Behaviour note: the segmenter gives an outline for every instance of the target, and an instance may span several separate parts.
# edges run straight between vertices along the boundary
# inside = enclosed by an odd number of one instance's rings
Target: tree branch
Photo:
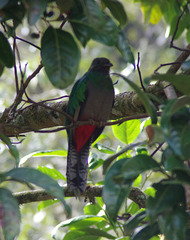
[[[44,201],[47,200],[54,199],[54,197],[50,194],[48,193],[44,190],[32,190],[23,192],[15,193],[14,194],[14,195],[17,199],[19,204],[24,204],[34,202]],[[129,199],[130,199],[139,205],[140,208],[144,208],[145,206],[146,196],[140,189],[133,187],[132,187],[129,195]],[[82,196],[89,200],[90,202],[94,202],[95,197],[102,197],[102,192],[103,186],[87,186],[86,191]],[[66,197],[75,197],[73,193],[69,191],[67,187],[63,187],[64,195]]]

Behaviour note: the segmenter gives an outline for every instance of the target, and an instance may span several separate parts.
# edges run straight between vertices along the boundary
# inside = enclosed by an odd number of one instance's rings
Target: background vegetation
[[[184,0],[168,1],[136,0],[103,0],[99,1],[91,0],[24,1],[12,0],[2,0],[0,4],[0,112],[1,164],[0,181],[0,239],[10,240],[15,239],[120,239],[155,239],[180,240],[189,239],[189,192],[190,174],[188,162],[190,155],[190,114],[189,110],[190,98],[190,63],[188,59],[190,52],[190,17],[189,12],[190,2]],[[64,185],[66,180],[65,175],[67,148],[67,142],[64,124],[68,95],[75,79],[79,78],[86,72],[94,57],[108,57],[113,64],[112,75],[116,96],[110,120],[104,132],[92,147],[89,159],[89,186],[82,200],[76,200]]]

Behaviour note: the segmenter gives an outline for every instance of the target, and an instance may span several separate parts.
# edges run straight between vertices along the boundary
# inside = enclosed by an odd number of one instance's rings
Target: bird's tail
[[[67,161],[67,185],[70,191],[74,192],[74,194],[78,197],[79,197],[81,192],[84,192],[86,188],[86,184],[88,172],[88,158],[90,145],[90,141],[87,142],[78,153],[76,147],[73,143],[72,139],[69,139],[69,145]]]

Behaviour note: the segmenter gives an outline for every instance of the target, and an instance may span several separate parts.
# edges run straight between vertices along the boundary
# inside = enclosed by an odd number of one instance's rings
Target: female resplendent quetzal
[[[88,71],[84,75],[83,77],[76,82],[71,92],[68,105],[67,112],[75,121],[87,121],[89,120],[97,122],[106,122],[109,118],[113,104],[114,98],[114,90],[112,81],[109,74],[109,71],[112,64],[108,59],[104,58],[97,58],[93,60],[93,61]],[[80,196],[81,192],[85,192],[88,170],[88,158],[90,146],[98,137],[103,131],[104,127],[95,125],[89,123],[89,124],[81,126],[71,128],[67,129],[68,139],[68,146],[67,169],[67,183],[68,187],[76,196]],[[72,124],[72,121],[67,118],[66,125]]]

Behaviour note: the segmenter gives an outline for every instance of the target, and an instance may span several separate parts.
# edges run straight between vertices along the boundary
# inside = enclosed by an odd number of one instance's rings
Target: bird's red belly
[[[91,136],[96,126],[92,125],[82,125],[84,126],[80,126],[76,128],[75,133],[75,137],[74,135],[77,151],[78,152],[79,152],[89,139]]]

